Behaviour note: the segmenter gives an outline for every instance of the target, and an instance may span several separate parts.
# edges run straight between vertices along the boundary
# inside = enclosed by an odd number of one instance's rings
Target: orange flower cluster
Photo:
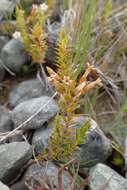
[[[88,81],[87,76],[88,78],[88,76],[92,71],[97,72],[96,68],[94,68],[94,66],[89,64],[88,62],[87,64],[87,68],[85,72],[81,77],[78,83],[77,81],[76,84],[75,89],[72,89],[76,92],[74,94],[79,96],[89,91],[97,85],[100,86],[102,86],[102,83],[100,78],[99,77],[94,81]],[[57,91],[59,92],[57,93],[64,93],[64,91],[60,90],[61,88],[60,89],[61,84],[64,84],[66,88],[72,85],[73,82],[74,84],[74,80],[71,80],[69,76],[65,76],[62,78],[54,71],[50,68],[48,66],[47,68],[50,75],[49,79],[52,83]]]
[[[69,118],[68,119],[75,115],[75,110],[80,106],[81,102],[82,96],[96,86],[102,86],[102,83],[100,78],[99,77],[93,81],[92,82],[88,80],[88,76],[94,71],[94,73],[97,72],[96,68],[94,68],[94,66],[87,63],[87,68],[83,75],[81,77],[79,81],[77,81],[72,79],[71,80],[69,76],[61,76],[50,68],[49,67],[47,68],[50,76],[49,79],[50,81],[53,85],[58,93],[59,97],[59,102],[61,110],[62,115],[67,115],[65,116]]]
[[[82,95],[82,94],[87,92],[89,91],[97,85],[100,86],[102,86],[102,83],[100,78],[98,78],[94,81],[92,82],[87,80],[88,75],[92,72],[92,71],[97,72],[96,68],[94,68],[94,66],[89,64],[88,62],[87,64],[87,68],[85,72],[81,78],[80,78],[78,86],[76,88],[76,93],[80,95]]]

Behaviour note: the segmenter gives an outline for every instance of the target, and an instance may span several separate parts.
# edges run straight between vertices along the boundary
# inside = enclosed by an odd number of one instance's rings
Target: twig
[[[70,190],[74,190],[74,188],[77,176],[78,176],[79,168],[79,163],[77,161],[77,167],[76,172],[74,176],[72,181],[71,188]]]
[[[106,112],[102,112],[96,115],[98,116],[107,115],[108,113],[108,115],[112,114],[110,115],[115,114],[117,114],[119,112],[115,111],[104,111]]]
[[[13,76],[17,75],[12,71],[2,62],[1,63],[1,64],[7,72]]]
[[[63,172],[67,166],[76,161],[76,159],[73,159],[71,160],[62,166],[61,167],[59,170],[58,175],[58,185],[57,190],[64,190],[63,179]]]
[[[1,142],[7,138],[8,137],[15,133],[16,131],[20,129],[30,121],[42,111],[52,100],[52,99],[56,97],[57,93],[56,91],[53,96],[41,107],[40,108],[40,109],[31,116],[25,121],[12,131],[2,138],[0,139],[0,143]]]
[[[58,183],[57,190],[64,190],[63,183],[63,173],[64,167],[61,167],[58,173]]]
[[[18,180],[22,175],[27,168],[33,164],[36,163],[34,159],[33,161],[32,159],[28,161],[20,170],[17,175],[9,184],[10,185],[11,185],[17,182]]]
[[[9,137],[12,137],[16,135],[23,135],[23,131],[22,130],[18,130],[20,131],[17,131],[13,134],[9,135]],[[4,137],[10,133],[11,132],[7,132],[3,133],[0,133],[0,138]],[[0,140],[0,142],[1,142],[1,141]]]

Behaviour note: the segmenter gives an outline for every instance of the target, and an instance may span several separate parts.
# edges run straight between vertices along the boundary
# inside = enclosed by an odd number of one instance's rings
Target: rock
[[[14,126],[14,124],[11,118],[11,111],[4,107],[5,106],[0,106],[0,132],[4,132],[2,133],[8,132],[13,130]],[[23,136],[22,132],[18,133],[13,134],[15,135],[10,136],[5,140],[1,142],[0,143],[1,144],[5,143],[6,142],[12,142],[19,141],[23,141]]]
[[[21,41],[16,39],[13,39],[9,41],[2,49],[1,54],[1,58],[3,62],[6,66],[7,67],[12,71],[16,73],[18,73],[20,70],[22,65],[27,62],[27,56],[23,45]]]
[[[48,42],[58,45],[55,43],[57,43],[57,39],[58,39],[60,30],[61,28],[61,24],[59,22],[55,22],[53,23],[48,25],[47,30],[48,28]]]
[[[28,190],[30,189],[26,187],[25,182],[27,183],[31,190],[35,190],[36,189],[38,185],[42,185],[44,187],[43,185],[50,185],[48,184],[49,178],[52,186],[52,190],[57,190],[58,180],[58,169],[59,169],[56,165],[49,161],[47,162],[42,162],[38,164],[37,163],[30,166],[25,173],[22,179],[18,183],[14,184],[11,188],[13,190]],[[68,172],[65,171],[64,174],[64,180],[63,178],[64,185],[64,189],[69,189],[71,184],[71,177]]]
[[[80,160],[80,166],[83,167],[90,167],[100,162],[105,162],[107,158],[111,155],[112,149],[110,141],[105,135],[101,129],[99,127],[95,121],[91,119],[83,117],[81,117],[77,119],[76,124],[76,128],[80,128],[81,126],[85,125],[85,123],[89,121],[91,125],[91,126],[87,134],[84,138],[84,142],[83,144],[79,146],[78,156]]]
[[[0,51],[1,51],[5,44],[8,43],[9,39],[7,36],[0,36]]]
[[[0,190],[10,190],[9,187],[8,187],[1,182],[0,183]]]
[[[15,132],[15,134],[8,137],[7,137],[5,142],[10,142],[8,143],[16,142],[20,142],[24,141],[24,138],[28,139],[27,138],[23,133],[24,132],[20,130],[19,132],[18,130],[16,134]]]
[[[49,126],[44,126],[41,128],[36,130],[33,135],[32,140],[32,144],[34,148],[35,154],[37,155],[42,153],[44,149],[48,147],[49,143],[49,141],[52,131],[52,126],[48,125]]]
[[[97,190],[101,189],[110,190],[127,190],[127,179],[124,178],[117,173],[113,170],[107,166],[103,164],[99,164],[101,163],[98,164],[94,167],[90,169],[89,180],[90,178],[90,190]]]
[[[2,60],[0,58],[0,82],[4,79],[5,73],[5,69],[4,69]]]
[[[47,65],[51,65],[52,67],[53,63],[57,62],[56,61],[56,52],[57,42],[61,26],[61,24],[57,22],[56,22],[52,24],[47,25],[49,26],[47,28],[48,32],[47,30],[48,34],[48,39],[49,47],[47,52],[46,53],[46,62],[49,64]]]
[[[23,102],[17,105],[12,112],[12,118],[15,124],[15,127],[19,126],[21,124],[34,114],[40,110],[44,105],[46,105],[34,118],[30,120],[27,124],[23,125],[22,129],[27,129],[25,130],[32,129],[36,129],[41,127],[44,123],[49,121],[50,119],[54,117],[59,110],[59,109],[55,101],[53,100],[51,100],[51,98],[47,96],[42,96],[38,98],[34,98]]]
[[[50,95],[50,90],[46,91],[44,84],[40,84],[42,83],[37,79],[30,79],[32,80],[27,80],[22,82],[13,88],[9,96],[9,103],[11,107],[15,107],[17,105],[22,102],[30,99],[33,98],[39,97],[43,95]]]
[[[30,145],[26,142],[14,142],[12,143],[0,145],[0,179],[3,183],[8,184],[12,180],[18,175],[20,170],[29,160],[32,156],[32,150]]]
[[[0,132],[7,132],[12,130],[14,125],[11,119],[11,116],[9,110],[4,107],[5,106],[0,106]]]
[[[19,0],[10,0],[12,1],[8,0],[0,0],[0,15],[1,19],[6,18],[8,17],[6,16],[9,16],[13,13],[16,6],[19,2]]]
[[[25,184],[24,179],[21,179],[21,180],[11,186],[11,190],[30,190]]]

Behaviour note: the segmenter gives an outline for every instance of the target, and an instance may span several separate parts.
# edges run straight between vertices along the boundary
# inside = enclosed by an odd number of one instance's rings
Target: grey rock
[[[1,51],[5,44],[8,43],[9,39],[7,36],[0,36],[0,51]]]
[[[40,84],[42,83],[37,79],[30,79],[32,80],[27,80],[20,83],[18,85],[13,88],[9,96],[9,103],[11,107],[15,107],[17,105],[22,102],[30,99],[33,98],[39,97],[43,95],[50,95],[50,92],[48,91],[46,91],[44,84]]]
[[[47,28],[48,30],[48,40],[49,42],[54,44],[55,43],[56,43],[58,38],[61,27],[61,24],[58,22],[54,22],[53,24],[49,24]]]
[[[117,173],[113,170],[107,166],[103,164],[97,164],[95,167],[91,168],[89,176],[90,182],[89,181],[90,185],[90,190],[98,190],[104,188],[102,189],[109,190],[127,190],[127,179],[124,178]]]
[[[27,183],[31,190],[35,190],[36,189],[38,185],[47,185],[48,180],[49,178],[52,185],[52,190],[57,190],[58,180],[58,172],[59,168],[54,164],[52,162],[48,161],[49,162],[42,162],[38,164],[34,164],[29,167],[25,173],[23,177],[18,183],[14,184],[11,188],[13,190],[29,190],[29,188],[25,185],[25,181]],[[64,189],[69,189],[71,184],[71,177],[68,172],[65,171],[64,174],[64,180],[63,178],[64,185]]]
[[[41,154],[44,150],[44,149],[48,147],[49,143],[49,140],[52,132],[52,128],[51,124],[47,126],[43,126],[42,128],[36,130],[33,135],[32,140],[32,144],[34,148],[35,153],[36,155]]]
[[[112,149],[110,140],[107,138],[103,132],[99,127],[95,121],[91,119],[83,117],[81,117],[77,119],[76,124],[76,128],[79,128],[86,124],[85,123],[89,121],[91,126],[86,135],[84,138],[84,142],[79,147],[79,149],[77,153],[80,160],[80,166],[83,167],[83,166],[88,167],[94,166],[96,164],[100,162],[105,162],[107,158],[111,155]]]
[[[22,65],[27,62],[27,56],[23,45],[21,41],[16,39],[13,39],[9,41],[2,49],[1,54],[1,58],[3,62],[6,66],[7,67],[12,71],[16,73],[18,73],[20,70]]]
[[[41,109],[41,111],[32,119],[28,122],[26,123],[28,124],[23,125],[22,129],[27,129],[25,130],[32,129],[36,129],[41,127],[44,123],[48,121],[55,116],[59,109],[55,101],[53,100],[51,100],[51,98],[47,96],[42,96],[38,98],[34,98],[27,101],[25,101],[17,105],[12,112],[12,118],[15,124],[15,127],[19,126],[21,124],[25,121],[30,117]],[[43,105],[44,107],[42,110]],[[45,104],[46,106],[44,106]]]
[[[9,187],[8,187],[4,184],[1,182],[0,183],[0,190],[10,190]]]
[[[11,115],[8,109],[7,110],[4,106],[0,106],[0,132],[7,132],[12,130],[13,128],[13,123],[11,119]]]
[[[12,143],[0,145],[0,179],[3,183],[7,184],[17,176],[20,170],[24,165],[25,164],[29,161],[32,156],[32,151],[31,147],[28,143],[24,142],[14,142]]]
[[[46,53],[46,61],[49,63],[47,64],[51,64],[51,65],[56,62],[56,50],[55,48],[57,47],[57,43],[59,32],[60,32],[61,24],[57,22],[56,22],[52,24],[49,24],[47,29],[48,31],[48,39],[49,47],[47,52]]]
[[[14,10],[17,4],[18,2],[19,4],[19,0],[10,0],[12,1],[8,0],[0,0],[0,16],[1,18],[5,18],[13,13]]]
[[[0,82],[4,79],[5,73],[5,69],[4,69],[2,60],[0,58]]]
[[[11,186],[11,190],[31,190],[28,188],[29,187],[25,185],[25,183],[24,178],[19,181],[15,183]]]
[[[24,141],[24,138],[26,138],[27,139],[27,137],[23,134],[23,131],[20,130],[20,131],[17,131],[17,133],[14,134],[15,134],[8,137],[7,137],[5,142],[13,143],[12,142],[21,142]],[[19,133],[18,133],[19,132]]]

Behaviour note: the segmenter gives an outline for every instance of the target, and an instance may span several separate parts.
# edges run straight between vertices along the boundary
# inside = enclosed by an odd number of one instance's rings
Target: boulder
[[[4,46],[4,44],[5,46],[7,42],[8,44],[9,38],[6,36],[0,36],[0,52]]]
[[[51,24],[50,23],[47,27],[48,31],[48,42],[52,43],[57,45],[57,41],[59,36],[59,33],[61,28],[61,24],[59,22],[55,22]]]
[[[1,58],[3,62],[6,66],[7,67],[13,72],[18,73],[20,70],[22,65],[27,62],[27,58],[28,58],[23,45],[21,41],[17,39],[13,39],[11,40],[2,48],[1,53]]]
[[[0,183],[0,190],[10,190],[9,187],[8,187],[4,184],[1,182]]]
[[[0,106],[0,132],[7,132],[12,130],[13,128],[13,123],[11,119],[11,115],[9,110],[3,106]]]
[[[8,0],[0,0],[0,15],[1,19],[6,18],[8,17],[6,16],[9,16],[13,13],[15,8],[16,8],[16,6],[19,2],[19,0],[10,0],[12,1]]]
[[[15,124],[15,127],[19,126],[21,124],[25,121],[30,117],[39,111],[39,113],[34,116],[31,120],[24,125],[23,124],[22,129],[28,130],[29,129],[35,129],[39,128],[46,122],[47,122],[54,117],[59,110],[59,109],[54,99],[53,101],[50,97],[46,96],[42,96],[38,98],[33,98],[29,100],[23,102],[19,104],[13,109],[12,114],[12,118]]]
[[[32,156],[32,150],[30,145],[26,142],[14,142],[12,143],[0,145],[0,179],[3,183],[8,184],[19,174],[21,168],[29,161]]]
[[[100,163],[98,164],[94,167],[90,169],[89,179],[90,189],[91,190],[97,190],[101,189],[110,190],[127,190],[127,179],[124,178],[117,173],[109,167],[103,164]]]
[[[50,182],[52,186],[52,190],[57,190],[58,188],[58,174],[59,168],[53,163],[49,161],[47,162],[41,162],[33,164],[29,167],[20,181],[15,184],[10,188],[13,190],[29,190],[28,186],[29,186],[31,190],[33,190],[38,189],[36,188],[40,186],[43,187],[45,190],[44,185],[46,185],[45,187],[49,185],[48,183],[50,179]],[[71,177],[67,171],[65,171],[63,175],[64,177],[63,179],[64,189],[70,189],[71,181]],[[27,187],[26,185],[27,183]]]
[[[35,153],[36,155],[41,154],[44,150],[46,148],[49,146],[49,140],[52,132],[52,128],[51,123],[50,125],[41,127],[41,128],[36,130],[33,135],[32,140],[32,144],[34,148]]]
[[[9,103],[11,107],[14,107],[20,103],[30,99],[33,98],[39,97],[43,95],[50,95],[50,92],[45,90],[45,85],[41,83],[38,79],[34,78],[36,79],[32,79],[24,81],[20,83],[16,86],[14,87],[10,93],[9,98]]]
[[[89,118],[85,117],[79,117],[79,118],[75,120],[75,126],[77,129],[86,124],[84,123],[90,122],[90,126],[91,126],[88,131],[85,137],[84,136],[84,141],[80,146],[79,144],[79,149],[77,152],[77,154],[79,158],[80,162],[80,166],[83,167],[89,167],[93,166],[98,163],[101,162],[105,162],[107,158],[111,155],[112,149],[111,143],[109,139],[107,138],[103,132],[99,127],[95,121]]]
[[[0,58],[0,82],[4,79],[5,73],[5,69],[4,69],[2,60]]]

